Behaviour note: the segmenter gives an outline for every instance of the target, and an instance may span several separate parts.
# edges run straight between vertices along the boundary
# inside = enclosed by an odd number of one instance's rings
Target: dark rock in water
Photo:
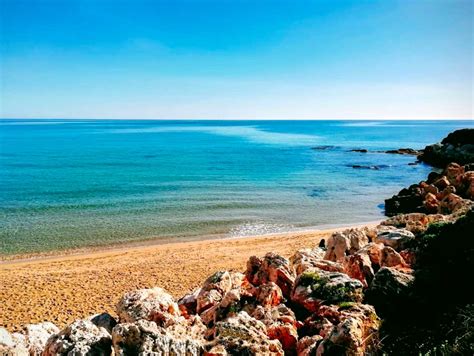
[[[409,148],[399,148],[401,149],[392,150],[388,150],[384,151],[384,153],[391,154],[410,155],[418,155],[422,153],[422,151],[416,150]]]
[[[414,161],[416,162],[412,162],[408,163],[409,166],[413,166],[418,165],[422,162],[420,161]]]
[[[349,151],[353,152],[366,153],[369,151],[366,149],[353,149]]]
[[[463,129],[457,130],[451,133],[445,138],[441,141],[442,144],[463,145],[470,144],[474,144],[474,129],[470,128],[465,128],[467,129]]]
[[[460,129],[462,130],[457,130],[451,133],[439,143],[432,145],[426,146],[419,158],[421,160],[436,167],[444,168],[449,162],[455,162],[462,165],[472,163],[474,163],[474,129]]]
[[[330,145],[320,145],[322,146],[317,146],[310,148],[313,150],[326,150],[338,148],[336,146]]]
[[[351,167],[355,169],[364,169],[375,170],[379,170],[383,168],[387,168],[391,166],[387,165],[348,165]]]

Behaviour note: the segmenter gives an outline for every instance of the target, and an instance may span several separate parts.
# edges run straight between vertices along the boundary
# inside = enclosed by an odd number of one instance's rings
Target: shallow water
[[[173,236],[177,239],[205,235],[242,236],[285,231],[310,227],[377,220],[383,217],[383,200],[396,193],[403,187],[423,179],[432,168],[425,165],[407,165],[416,159],[412,156],[348,152],[354,148],[381,150],[405,147],[418,148],[439,141],[454,129],[473,126],[472,121],[415,121],[407,122],[385,121],[210,121],[0,120],[0,236],[3,254],[34,252]],[[354,169],[351,165],[380,166],[380,170]]]

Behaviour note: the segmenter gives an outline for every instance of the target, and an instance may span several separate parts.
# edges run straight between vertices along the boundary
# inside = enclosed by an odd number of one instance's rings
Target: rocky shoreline
[[[116,308],[117,320],[106,312],[76,321],[61,330],[50,322],[25,326],[24,332],[12,334],[0,327],[0,354],[5,355],[216,355],[361,355],[385,352],[386,335],[394,339],[384,328],[393,313],[393,306],[409,297],[423,258],[422,249],[434,223],[452,226],[463,224],[462,230],[472,231],[472,214],[474,194],[474,166],[465,162],[451,162],[441,174],[432,172],[427,180],[402,191],[387,202],[387,215],[394,215],[373,228],[347,229],[333,234],[320,245],[298,250],[288,259],[272,252],[249,258],[246,270],[241,272],[221,270],[210,275],[197,289],[177,300],[160,287],[127,292],[119,301]]]

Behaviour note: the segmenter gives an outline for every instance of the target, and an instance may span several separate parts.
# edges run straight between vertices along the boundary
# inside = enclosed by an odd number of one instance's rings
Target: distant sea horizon
[[[414,164],[417,157],[376,152],[400,148],[422,149],[429,144],[441,141],[448,133],[456,129],[474,126],[472,120],[253,120],[209,120],[47,119],[26,119],[0,119],[0,238],[3,255],[44,252],[156,239],[178,241],[206,236],[239,237],[373,221],[383,218],[383,202],[404,187],[424,179],[433,168],[424,164]],[[368,153],[352,152],[351,149],[368,149]]]

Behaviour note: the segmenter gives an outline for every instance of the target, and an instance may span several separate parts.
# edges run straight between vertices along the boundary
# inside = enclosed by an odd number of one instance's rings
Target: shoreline
[[[299,249],[316,246],[322,238],[327,239],[331,233],[352,227],[377,226],[378,222],[356,224],[329,229],[303,231],[238,238],[228,238],[136,246],[85,252],[72,255],[59,255],[35,259],[3,261],[0,265],[0,278],[2,285],[0,292],[0,325],[12,331],[19,331],[27,324],[51,321],[61,328],[74,320],[87,317],[96,313],[107,312],[115,316],[115,305],[123,294],[131,290],[159,286],[170,292],[175,297],[179,297],[199,286],[211,274],[219,270],[244,270],[249,257],[253,255],[259,256],[271,251],[289,257]],[[179,273],[175,270],[179,265]]]
[[[196,242],[203,241],[238,240],[253,239],[263,237],[276,237],[297,234],[316,233],[336,229],[367,226],[379,224],[384,218],[381,219],[364,222],[333,224],[329,224],[299,228],[289,231],[254,235],[230,236],[226,234],[204,235],[185,237],[168,237],[162,238],[158,237],[131,241],[127,241],[94,246],[88,246],[66,249],[62,249],[40,252],[25,253],[6,255],[0,254],[0,266],[10,264],[34,261],[46,261],[64,257],[69,257],[82,256],[97,253],[118,251],[143,248],[147,247]]]

